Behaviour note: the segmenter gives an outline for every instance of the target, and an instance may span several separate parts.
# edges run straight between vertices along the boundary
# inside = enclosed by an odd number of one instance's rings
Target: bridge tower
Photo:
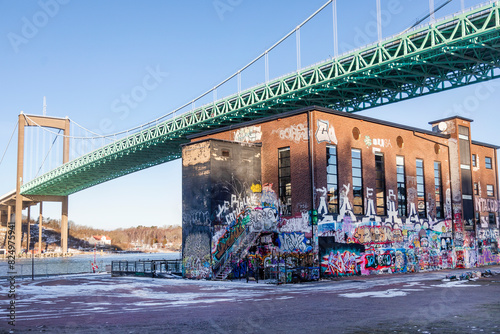
[[[61,246],[63,254],[67,252],[68,234],[68,196],[50,196],[50,194],[24,197],[21,193],[21,187],[23,183],[24,159],[24,152],[25,126],[37,126],[57,129],[62,130],[64,135],[63,146],[63,163],[69,162],[69,148],[70,120],[67,118],[58,118],[43,116],[35,116],[31,115],[27,116],[22,111],[19,115],[18,136],[17,174],[16,184],[15,205],[15,246],[17,255],[21,252],[22,218],[23,202],[40,202],[40,231],[41,225],[42,201],[62,202],[61,232]]]

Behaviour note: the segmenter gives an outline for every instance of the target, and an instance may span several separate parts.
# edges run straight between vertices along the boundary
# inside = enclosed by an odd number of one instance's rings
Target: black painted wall
[[[261,145],[214,140],[208,140],[183,146],[182,188],[183,230],[183,242],[182,247],[184,276],[191,278],[211,278],[213,261],[210,249],[217,246],[212,239],[214,233],[221,235],[225,231],[229,231],[237,216],[248,208],[260,205],[261,169]]]

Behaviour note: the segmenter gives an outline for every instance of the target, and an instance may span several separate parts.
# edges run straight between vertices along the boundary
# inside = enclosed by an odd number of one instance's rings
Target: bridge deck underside
[[[497,2],[407,33],[351,53],[345,56],[325,62],[199,108],[120,140],[70,162],[24,185],[21,192],[25,195],[51,195],[64,196],[130,173],[176,159],[180,157],[180,144],[187,142],[187,135],[314,105],[350,112],[354,112],[492,79],[499,77],[500,49],[500,20]]]

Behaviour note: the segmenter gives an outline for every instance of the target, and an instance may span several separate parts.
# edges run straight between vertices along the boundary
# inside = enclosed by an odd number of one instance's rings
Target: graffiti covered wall
[[[308,266],[320,272],[323,277],[411,272],[456,267],[470,267],[500,262],[498,226],[499,205],[496,196],[474,196],[475,211],[480,212],[480,221],[464,220],[462,184],[460,180],[461,157],[459,153],[459,137],[451,123],[446,128],[454,131],[451,137],[435,135],[429,131],[417,134],[412,130],[360,117],[351,120],[348,115],[322,110],[276,118],[239,128],[232,127],[212,135],[210,152],[199,149],[186,153],[186,166],[199,181],[192,181],[184,196],[189,204],[183,210],[183,225],[201,236],[184,239],[187,244],[184,258],[187,266],[186,272],[193,277],[210,277],[225,269],[227,261],[232,261],[233,277],[241,277],[249,271],[249,256],[255,266],[276,266],[279,261],[286,263],[287,268],[305,266],[301,259],[308,259]],[[291,212],[280,203],[280,187],[278,151],[284,148],[290,149]],[[355,171],[362,173],[363,185],[354,186],[351,153],[353,148],[361,152],[363,168]],[[403,157],[404,185],[404,216],[399,216],[398,203],[400,199],[397,158]],[[383,157],[383,182],[378,184],[375,156]],[[416,174],[416,160],[425,160],[423,177]],[[435,186],[435,163],[439,163],[440,185]],[[488,174],[483,174],[481,183],[496,183]],[[496,224],[491,223],[491,212],[496,212]],[[261,155],[252,149],[259,146]],[[361,212],[355,216],[353,208]],[[332,186],[337,193],[332,197]],[[484,151],[481,156],[492,153]],[[437,196],[436,187],[441,187]],[[189,246],[196,243],[204,246]]]
[[[210,156],[211,148],[209,142],[202,142],[192,145],[183,147],[182,153],[183,157],[182,162],[183,213],[182,218],[182,246],[183,276],[190,278],[206,278],[210,277],[210,240],[211,236],[210,227],[210,204],[205,197],[210,193],[211,186],[210,175]]]
[[[334,216],[327,214],[321,216],[318,227],[320,256],[321,262],[321,273],[323,277],[354,275],[364,275],[378,273],[412,272],[424,270],[433,270],[453,267],[457,261],[454,255],[453,244],[452,224],[451,219],[438,220],[430,218],[422,219],[416,217],[406,218],[397,216],[393,217],[357,217],[351,214],[349,209],[351,206],[347,197],[344,197],[342,201],[345,208],[343,215]]]
[[[184,276],[190,278],[212,278],[215,269],[228,258],[235,246],[239,244],[243,235],[247,232],[253,209],[260,206],[260,200],[262,189],[260,178],[260,146],[243,142],[255,137],[255,129],[238,133],[241,143],[213,140],[190,144],[183,147],[183,264]]]

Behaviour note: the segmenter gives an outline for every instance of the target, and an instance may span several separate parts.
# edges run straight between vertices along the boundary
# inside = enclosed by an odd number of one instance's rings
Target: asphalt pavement
[[[31,333],[35,332],[60,333],[420,333],[500,333],[500,265],[480,268],[449,270],[403,274],[360,276],[296,284],[279,285],[241,281],[199,281],[179,279],[161,279],[126,277],[113,278],[108,274],[60,276],[32,281],[27,279],[15,282],[15,327],[8,316],[13,314],[7,308],[12,303],[6,288],[0,298],[4,315],[0,321],[0,333]],[[481,275],[488,269],[495,275]]]

